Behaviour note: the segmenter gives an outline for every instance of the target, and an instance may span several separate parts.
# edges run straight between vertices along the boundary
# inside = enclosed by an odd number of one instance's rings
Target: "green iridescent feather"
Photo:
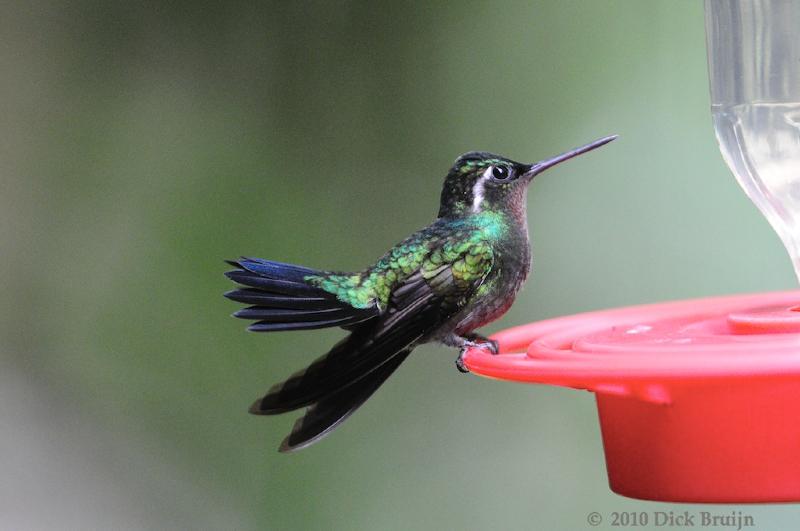
[[[457,297],[474,287],[479,286],[490,270],[494,259],[492,247],[494,242],[503,237],[507,229],[507,221],[501,213],[485,212],[466,220],[438,222],[418,232],[391,249],[373,266],[358,274],[342,274],[330,273],[323,275],[306,277],[308,282],[336,296],[341,300],[357,308],[366,308],[376,304],[385,309],[394,289],[416,272],[420,272],[428,280],[444,267],[449,267],[453,282],[448,288],[436,287],[444,290],[441,294],[444,298]]]

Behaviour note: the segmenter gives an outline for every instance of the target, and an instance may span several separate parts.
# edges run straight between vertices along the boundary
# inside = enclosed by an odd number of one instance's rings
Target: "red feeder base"
[[[503,331],[492,337],[499,341],[501,354],[494,356],[482,349],[472,349],[465,354],[465,364],[475,374],[512,381],[552,384],[595,391],[611,489],[624,496],[661,501],[740,503],[800,501],[800,313],[795,309],[800,297],[798,291],[664,303],[588,313],[544,321]]]

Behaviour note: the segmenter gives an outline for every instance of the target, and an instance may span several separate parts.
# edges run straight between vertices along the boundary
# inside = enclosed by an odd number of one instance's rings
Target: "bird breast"
[[[526,239],[521,245],[512,245],[513,249],[507,249],[499,248],[491,271],[484,282],[485,287],[454,320],[456,324],[455,331],[460,335],[466,334],[499,318],[506,313],[513,303],[517,294],[527,278],[531,263],[530,248]]]

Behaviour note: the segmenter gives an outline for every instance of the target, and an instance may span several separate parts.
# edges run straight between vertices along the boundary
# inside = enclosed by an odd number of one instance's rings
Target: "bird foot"
[[[497,355],[499,352],[499,342],[476,334],[467,338],[463,346],[465,349],[470,348],[480,348],[488,350],[493,355]]]
[[[487,350],[493,355],[497,355],[499,352],[499,345],[497,341],[486,338],[482,336],[474,336],[467,339],[463,342],[461,350],[455,362],[456,368],[462,373],[470,373],[464,362],[463,357],[466,351],[471,348],[479,348]]]

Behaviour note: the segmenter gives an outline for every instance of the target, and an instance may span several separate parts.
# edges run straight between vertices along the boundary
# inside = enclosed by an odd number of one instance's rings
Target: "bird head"
[[[445,180],[441,196],[439,217],[463,217],[489,210],[500,210],[513,209],[523,211],[527,187],[536,175],[564,161],[602,146],[615,139],[617,135],[612,135],[558,155],[532,164],[522,163],[488,152],[468,152],[459,157],[449,171]]]

